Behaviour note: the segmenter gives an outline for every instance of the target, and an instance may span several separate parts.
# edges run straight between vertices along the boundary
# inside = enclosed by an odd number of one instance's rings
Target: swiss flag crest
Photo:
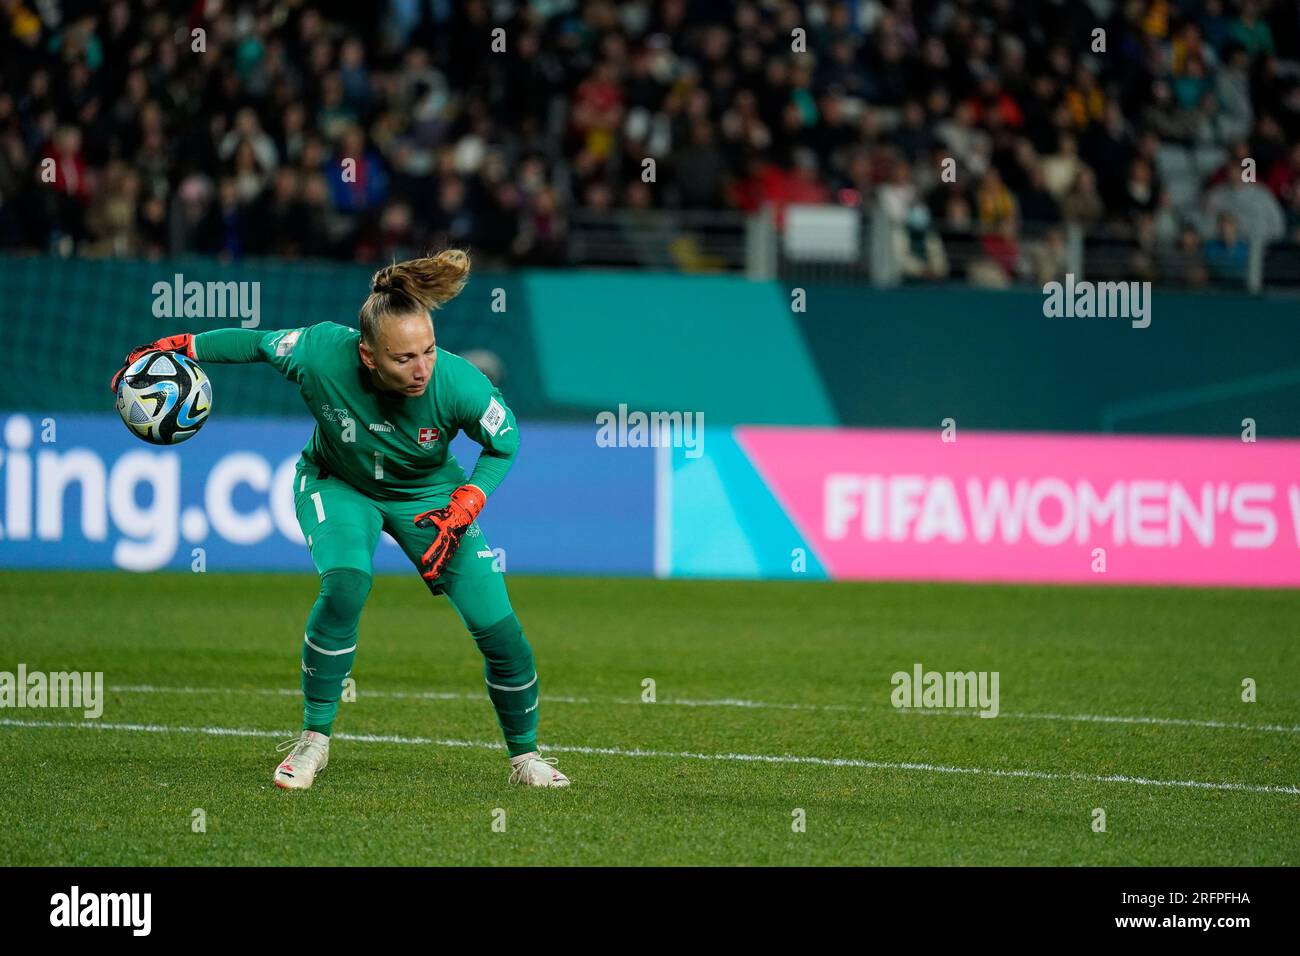
[[[438,440],[439,434],[438,428],[434,427],[425,427],[418,430],[418,444],[422,447],[427,447],[433,444]]]

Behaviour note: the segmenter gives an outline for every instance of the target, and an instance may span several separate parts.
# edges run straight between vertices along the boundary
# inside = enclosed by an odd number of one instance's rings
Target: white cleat
[[[304,730],[299,737],[283,742],[276,747],[277,751],[293,748],[276,769],[273,779],[276,786],[285,789],[305,789],[311,787],[317,774],[328,764],[330,738],[325,734]]]
[[[554,766],[558,758],[544,758],[534,751],[511,758],[512,771],[507,782],[514,784],[520,784],[539,787],[569,787],[570,780]]]

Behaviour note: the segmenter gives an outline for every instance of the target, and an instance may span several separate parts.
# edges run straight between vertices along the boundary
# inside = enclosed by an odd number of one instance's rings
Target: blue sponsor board
[[[314,569],[293,510],[292,471],[313,427],[311,419],[212,419],[194,439],[174,447],[153,447],[133,437],[116,415],[71,415],[15,412],[0,416],[0,567],[161,569],[190,570],[201,559],[207,571],[310,570]],[[599,448],[594,425],[521,423],[521,450],[510,472],[479,519],[490,548],[499,549],[506,572],[642,575],[653,573],[654,465],[652,448]],[[374,554],[376,571],[411,571],[410,563],[386,534]],[[462,434],[451,448],[468,473],[479,447]]]

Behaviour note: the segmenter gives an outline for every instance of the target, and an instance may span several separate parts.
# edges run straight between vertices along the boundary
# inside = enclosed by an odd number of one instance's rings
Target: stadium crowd
[[[975,235],[987,282],[1060,272],[1067,224],[1127,243],[1126,269],[1195,284],[1241,276],[1250,240],[1300,242],[1300,5],[1292,0],[884,0],[789,2],[385,0],[376,5],[275,0],[110,0],[0,0],[0,247],[96,256],[320,256],[362,261],[397,259],[443,243],[463,245],[501,264],[562,265],[570,216],[578,209],[756,209],[802,201],[861,205],[890,217],[907,276],[948,275],[952,234]],[[645,158],[655,159],[654,180],[643,178]],[[948,158],[956,181],[941,175]]]

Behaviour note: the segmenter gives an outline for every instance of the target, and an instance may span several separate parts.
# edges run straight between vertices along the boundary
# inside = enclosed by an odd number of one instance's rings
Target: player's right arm
[[[304,371],[302,359],[308,348],[300,348],[300,343],[309,347],[312,340],[320,334],[317,325],[302,328],[262,331],[246,329],[217,329],[194,336],[192,357],[198,362],[237,363],[266,362],[272,365],[287,378],[300,383]]]
[[[133,348],[111,381],[110,387],[114,392],[122,375],[128,367],[142,355],[153,350],[181,352],[198,362],[231,363],[247,363],[263,361],[272,365],[286,377],[301,383],[303,350],[297,348],[299,341],[308,341],[321,333],[314,332],[318,325],[295,329],[262,331],[246,329],[220,329],[197,334],[184,333],[167,337]]]

